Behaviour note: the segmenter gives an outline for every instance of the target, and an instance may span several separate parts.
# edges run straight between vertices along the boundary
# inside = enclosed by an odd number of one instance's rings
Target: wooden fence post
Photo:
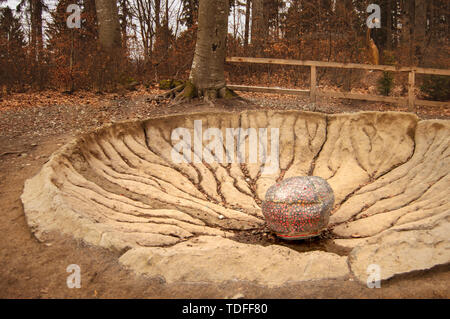
[[[408,105],[409,111],[414,111],[415,103],[415,91],[414,93],[415,85],[415,71],[411,71],[409,72],[408,81]]]
[[[316,101],[316,67],[315,65],[311,65],[311,68],[310,73],[311,71],[310,78],[310,98],[312,103],[315,103]]]

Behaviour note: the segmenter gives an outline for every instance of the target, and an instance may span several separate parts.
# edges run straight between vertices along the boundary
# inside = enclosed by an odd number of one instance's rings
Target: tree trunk
[[[335,8],[335,12],[334,14],[340,26],[344,26],[344,28],[351,24],[353,12],[354,7],[353,6],[352,0],[339,0],[341,1],[336,1]]]
[[[32,78],[33,86],[35,86],[39,89],[42,89],[43,85],[42,80],[42,72],[41,65],[43,45],[42,20],[42,10],[43,8],[41,0],[30,0],[31,10],[31,44],[32,66]]]
[[[198,18],[198,24],[197,39],[195,51],[189,79],[196,89],[199,96],[205,96],[210,98],[219,97],[223,97],[225,86],[224,65],[226,53],[226,42],[229,7],[229,0],[200,0]]]
[[[155,33],[158,33],[161,25],[160,24],[160,9],[161,5],[160,0],[155,0]]]
[[[97,27],[97,16],[96,9],[95,0],[83,0],[84,11],[85,15],[86,22],[83,26],[83,28],[88,30],[93,35],[98,36]]]
[[[122,40],[122,48],[126,49],[128,45],[127,42],[128,41],[127,36],[127,28],[131,22],[130,20],[129,22],[130,14],[127,0],[120,0],[119,3],[121,10],[121,15],[122,21],[120,21],[121,34]]]
[[[367,50],[368,50],[369,63],[373,65],[378,65],[380,61],[379,56],[379,50],[371,36],[371,30],[373,29],[367,28],[366,35]]]
[[[246,48],[248,47],[249,39],[249,35],[250,19],[251,1],[252,0],[247,0],[246,3],[245,21],[244,40],[244,47]]]
[[[414,33],[414,54],[417,60],[416,60],[419,66],[422,63],[424,54],[426,37],[427,19],[426,14],[427,16],[427,1],[423,0],[415,0],[415,4]]]
[[[393,43],[392,42],[392,31],[393,33],[392,24],[392,11],[391,0],[387,0],[386,3],[386,17],[385,21],[386,29],[386,49],[388,50],[392,50]]]
[[[31,33],[32,31],[31,40],[33,56],[33,59],[38,62],[40,61],[43,46],[42,29],[42,4],[41,0],[32,0],[31,3]]]
[[[123,51],[122,50],[121,29],[119,20],[117,4],[115,0],[95,0],[98,24],[98,32],[99,42],[102,50],[97,57],[101,69],[96,74],[95,89],[102,92],[107,83],[112,84],[115,89],[120,71],[120,65],[122,58]]]
[[[155,0],[155,40],[153,50],[154,57],[156,61],[154,63],[155,69],[158,73],[165,74],[170,74],[170,65],[167,63],[169,55],[169,48],[170,32],[168,22],[169,24],[169,11],[168,0],[166,0],[162,5],[160,0]],[[161,9],[161,5],[164,7]]]
[[[119,21],[117,5],[115,0],[95,0],[97,16],[99,27],[98,33],[99,35],[99,41],[103,49],[108,53],[113,53],[117,49],[121,49],[121,29]]]
[[[170,33],[169,26],[169,9],[168,0],[166,0],[165,3],[165,15],[163,29],[163,42],[164,48],[163,46],[164,52],[164,53],[167,57],[168,54]]]
[[[412,44],[414,40],[414,29],[413,25],[414,19],[413,20],[414,14],[414,0],[403,0],[402,2],[403,6],[402,11],[402,17],[401,21],[402,25],[401,40],[401,45],[403,49],[407,55],[407,60],[409,65],[412,65],[413,63]]]
[[[251,35],[251,39],[252,47],[254,48],[255,54],[261,55],[265,46],[268,35],[268,26],[264,14],[264,0],[252,0],[252,20]]]

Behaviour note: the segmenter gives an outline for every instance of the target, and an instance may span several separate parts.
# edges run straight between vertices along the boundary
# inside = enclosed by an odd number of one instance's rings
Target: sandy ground
[[[251,283],[231,282],[219,285],[207,284],[167,284],[158,280],[138,276],[119,265],[117,256],[108,251],[86,245],[71,238],[53,234],[51,243],[40,243],[33,236],[26,222],[20,197],[25,180],[37,173],[52,153],[79,133],[87,131],[112,121],[143,118],[177,112],[189,112],[213,109],[211,105],[194,103],[168,108],[166,103],[149,103],[145,94],[133,96],[106,98],[97,104],[66,104],[27,103],[12,107],[4,99],[0,106],[0,298],[231,298],[241,293],[245,298],[450,298],[450,269],[448,265],[403,275],[382,283],[381,289],[372,289],[353,281],[330,280],[309,282],[272,289],[261,287]],[[354,102],[323,101],[316,105],[316,110],[328,113],[364,110],[400,110],[394,106]],[[247,93],[247,97],[258,103],[250,108],[310,109],[306,102],[293,99],[281,100],[277,98],[256,96]],[[77,263],[81,268],[81,289],[69,289],[66,284],[67,275],[66,266]],[[423,118],[449,118],[448,110],[422,110],[417,114]],[[215,109],[241,109],[244,105],[237,107],[233,105],[218,105]]]

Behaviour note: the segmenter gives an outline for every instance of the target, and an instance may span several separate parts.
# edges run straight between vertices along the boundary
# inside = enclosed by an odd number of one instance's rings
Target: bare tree
[[[26,62],[26,58],[23,49],[25,46],[24,34],[21,27],[19,18],[15,17],[12,11],[8,6],[4,8],[0,8],[0,84],[3,88],[0,92],[0,96],[4,93],[8,93],[9,89],[16,85],[22,86],[26,76],[23,66]]]
[[[42,68],[41,61],[42,63],[43,43],[43,22],[42,18],[43,10],[47,8],[42,0],[21,0],[17,7],[17,11],[22,11],[27,5],[30,14],[31,26],[31,34],[29,42],[30,47],[31,61],[32,61],[31,65],[32,73],[31,71],[33,86],[37,86],[40,90],[43,86],[42,72]]]
[[[152,12],[155,12],[152,9],[152,0],[136,0],[131,3],[131,8],[133,16],[136,17],[137,21],[139,25],[139,31],[142,44],[144,52],[144,60],[147,61],[152,58],[151,57],[153,43],[153,39],[155,34],[153,26],[153,20],[154,18]]]

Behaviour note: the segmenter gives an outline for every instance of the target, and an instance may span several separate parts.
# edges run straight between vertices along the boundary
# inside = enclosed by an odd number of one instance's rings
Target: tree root
[[[158,101],[165,99],[172,98],[176,97],[177,93],[181,92],[184,89],[185,85],[184,83],[162,94],[158,95],[153,98],[153,100],[160,100]]]
[[[7,152],[0,153],[0,157],[4,156],[5,155],[15,154],[19,154],[25,151],[5,151]]]
[[[214,106],[215,101],[220,99],[229,100],[233,99],[240,102],[245,103],[249,103],[249,101],[241,97],[232,90],[225,86],[220,88],[214,88],[199,90],[192,82],[188,80],[182,84],[162,94],[156,96],[149,101],[154,100],[159,102],[165,99],[172,99],[172,100],[168,107],[172,107],[178,105],[189,102],[196,98],[201,99],[208,103],[212,106]]]

